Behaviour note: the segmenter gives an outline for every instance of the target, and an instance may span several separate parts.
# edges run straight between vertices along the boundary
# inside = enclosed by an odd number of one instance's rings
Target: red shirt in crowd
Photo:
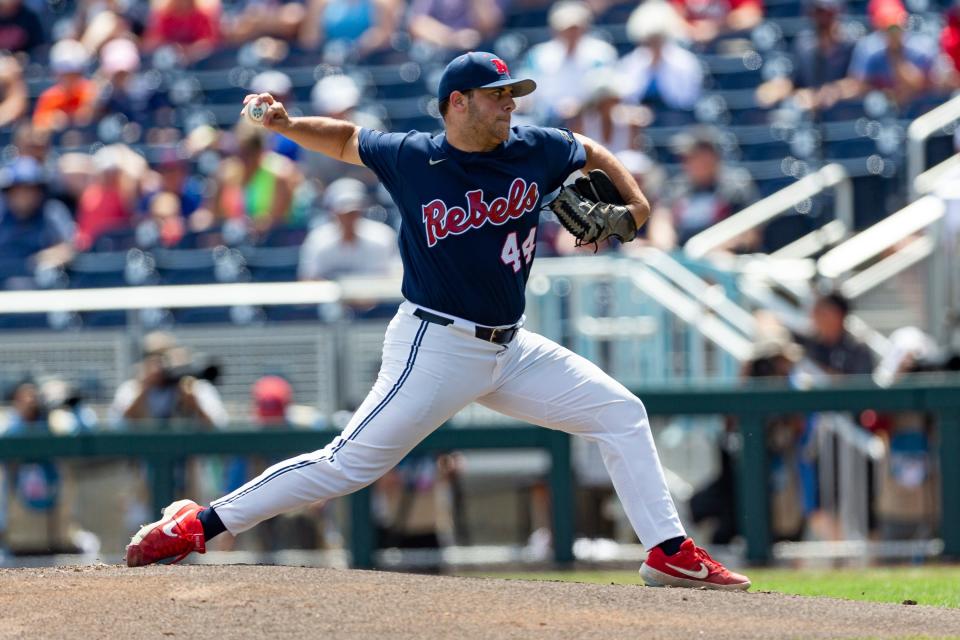
[[[945,18],[946,23],[941,33],[941,47],[943,52],[952,62],[956,70],[960,73],[960,8],[955,6],[946,13]]]
[[[689,21],[706,20],[723,20],[732,11],[745,7],[754,6],[759,10],[763,10],[763,0],[673,0],[673,5],[681,15]]]
[[[89,79],[82,78],[71,82],[55,84],[44,91],[38,98],[33,115],[33,123],[37,128],[45,129],[57,126],[58,114],[64,114],[72,121],[73,117],[80,112],[91,107],[97,98],[97,85]]]
[[[80,251],[88,249],[99,235],[112,230],[128,227],[132,224],[132,212],[127,203],[118,189],[99,183],[93,183],[84,190],[79,200],[77,216],[77,230],[76,245]]]
[[[159,9],[151,14],[145,38],[148,47],[154,47],[161,44],[173,44],[188,45],[207,40],[213,43],[219,39],[219,29],[216,17],[194,6],[188,11],[175,11],[171,8]]]

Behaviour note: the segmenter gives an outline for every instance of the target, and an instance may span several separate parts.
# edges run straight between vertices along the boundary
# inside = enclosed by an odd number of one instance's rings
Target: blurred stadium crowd
[[[396,245],[398,215],[371,172],[305,152],[286,139],[238,120],[243,95],[269,91],[294,114],[329,115],[379,129],[440,131],[435,88],[445,62],[464,50],[493,50],[510,64],[514,77],[532,76],[540,88],[519,104],[515,122],[569,127],[604,143],[630,169],[653,204],[653,216],[635,245],[604,247],[601,251],[627,255],[645,245],[672,251],[717,222],[830,162],[840,162],[855,179],[857,227],[874,223],[906,202],[903,174],[905,125],[960,90],[960,2],[929,0],[606,0],[550,2],[539,0],[112,0],[0,0],[0,290],[333,279],[346,274],[391,275],[399,269]],[[771,321],[744,376],[792,376],[800,349],[829,375],[883,372],[891,379],[935,353],[924,337],[902,334],[889,361],[875,362],[873,353],[843,329],[849,303],[827,294],[812,309],[812,336],[791,336]],[[222,429],[230,419],[211,381],[216,377],[171,342],[143,345],[143,360],[131,379],[120,386],[101,424],[123,429],[126,420],[180,418]],[[55,434],[97,429],[98,416],[60,382],[31,379],[12,386],[6,434],[39,422]],[[783,454],[773,472],[793,495],[777,513],[780,538],[796,537],[815,506],[810,487],[804,500],[802,457],[808,422],[784,420],[770,443]],[[897,508],[935,504],[929,496],[931,426],[922,418],[902,424],[902,465],[896,469],[907,488],[884,503],[893,514],[889,537],[927,535],[930,529],[897,530]],[[727,249],[736,252],[771,252],[833,219],[828,198],[739,239]],[[60,472],[51,462],[20,466],[10,481],[24,503],[42,510],[56,502]],[[253,385],[250,420],[263,424],[290,421],[291,385],[269,376]],[[718,541],[731,532],[732,477],[727,467],[717,482],[691,503],[695,518],[719,518]],[[53,315],[0,315],[0,329],[124,325],[125,313],[90,312],[57,326]],[[455,482],[455,459],[409,464],[402,479],[382,486],[433,487],[435,479]],[[582,251],[547,217],[538,235],[537,256],[563,256]],[[245,321],[228,313],[182,310],[174,323]],[[899,419],[873,415],[864,425],[893,443]],[[266,309],[267,320],[317,319],[316,309]],[[251,474],[246,465],[225,475],[227,491]],[[936,518],[927,507],[904,518],[927,525]],[[316,418],[300,413],[294,422],[317,426]]]
[[[902,165],[904,122],[941,102],[960,85],[960,7],[902,0],[750,0],[551,3],[534,0],[309,0],[305,2],[180,0],[146,2],[8,0],[0,12],[0,144],[4,145],[0,218],[0,286],[6,289],[317,278],[335,275],[337,267],[319,261],[318,244],[339,244],[349,266],[379,272],[392,266],[387,259],[370,262],[348,254],[371,254],[389,242],[397,220],[390,201],[365,169],[348,168],[302,151],[286,139],[237,123],[242,96],[249,92],[272,92],[295,113],[328,115],[395,130],[439,130],[434,94],[438,73],[452,56],[468,48],[491,48],[541,88],[521,105],[515,121],[567,126],[598,139],[621,157],[656,205],[644,241],[665,249],[681,246],[694,234],[830,161],[845,162],[853,176],[878,178],[858,189],[858,226],[875,221],[903,202]],[[808,211],[737,241],[737,251],[774,250],[830,218],[823,211]],[[549,223],[539,237],[538,256],[563,255],[575,250]],[[366,189],[364,198],[354,182],[340,190],[328,188],[339,177],[357,177]],[[307,241],[308,230],[326,222],[334,227]],[[299,262],[288,248],[304,245]]]

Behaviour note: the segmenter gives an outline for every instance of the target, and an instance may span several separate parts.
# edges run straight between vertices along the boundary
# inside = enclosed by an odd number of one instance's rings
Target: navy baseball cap
[[[512,79],[507,65],[503,60],[491,53],[485,52],[468,52],[457,57],[448,64],[441,77],[438,92],[439,101],[447,100],[453,91],[464,92],[471,89],[503,87],[508,86],[513,87],[513,97],[520,97],[532,93],[536,88],[536,83],[530,79]]]

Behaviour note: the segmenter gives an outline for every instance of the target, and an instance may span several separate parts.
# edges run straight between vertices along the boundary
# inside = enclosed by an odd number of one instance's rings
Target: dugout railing
[[[821,389],[793,390],[778,386],[676,388],[663,390],[638,390],[652,417],[721,414],[736,418],[742,442],[737,468],[740,524],[746,543],[746,560],[757,565],[772,561],[765,422],[769,416],[828,411],[855,412],[868,409],[881,412],[918,411],[934,415],[938,426],[938,449],[941,484],[941,535],[944,558],[960,558],[960,375],[922,376],[885,389],[866,382],[850,382]],[[331,431],[293,431],[285,432],[194,432],[100,433],[77,436],[13,436],[0,438],[0,462],[61,458],[139,458],[150,464],[153,507],[159,508],[172,500],[174,466],[187,456],[229,454],[277,454],[301,452],[322,448],[336,433]],[[551,490],[554,560],[560,565],[574,561],[574,489],[569,435],[525,425],[482,428],[441,428],[419,444],[417,451],[535,448],[545,450],[552,456],[548,480]],[[351,495],[349,548],[353,567],[366,568],[374,566],[374,541],[368,489]]]

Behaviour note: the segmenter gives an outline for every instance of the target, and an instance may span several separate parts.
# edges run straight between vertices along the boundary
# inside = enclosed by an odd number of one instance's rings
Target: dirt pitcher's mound
[[[922,606],[889,605],[760,593],[725,593],[677,589],[441,577],[375,572],[268,566],[182,566],[133,569],[105,565],[94,567],[0,570],[0,638],[204,638],[290,637],[295,638],[578,638],[802,638],[960,636],[960,611]]]

